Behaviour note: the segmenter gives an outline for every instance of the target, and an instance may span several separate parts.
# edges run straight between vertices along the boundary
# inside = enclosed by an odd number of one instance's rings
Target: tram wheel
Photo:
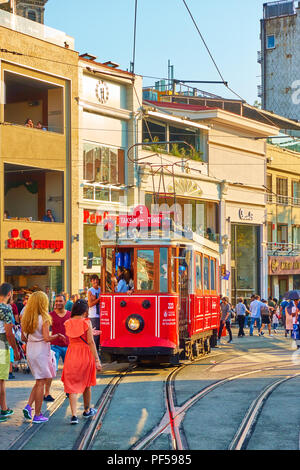
[[[194,357],[193,356],[193,349],[192,344],[191,342],[187,342],[185,345],[185,349],[186,359],[191,360],[189,361],[193,361]]]
[[[206,338],[204,342],[204,348],[205,354],[209,354],[211,351],[210,338]]]

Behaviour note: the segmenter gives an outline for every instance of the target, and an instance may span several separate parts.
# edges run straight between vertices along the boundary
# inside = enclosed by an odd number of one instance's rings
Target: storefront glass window
[[[5,281],[13,285],[14,287],[14,293],[17,295],[21,295],[27,292],[32,292],[36,290],[41,290],[47,293],[51,307],[53,307],[53,301],[55,297],[55,294],[63,292],[64,288],[64,277],[63,264],[55,266],[9,266],[5,267]]]
[[[88,257],[88,252],[93,252],[93,262],[96,262],[100,257],[99,239],[97,235],[96,228],[97,230],[97,225],[94,225],[84,224],[84,257]]]
[[[154,250],[137,250],[137,290],[154,290]]]
[[[293,289],[296,290],[300,290],[300,275],[293,275]]]
[[[232,272],[231,271],[232,285],[232,299],[235,304],[238,297],[242,297],[248,299],[254,294],[259,293],[259,226],[232,224],[231,248]]]

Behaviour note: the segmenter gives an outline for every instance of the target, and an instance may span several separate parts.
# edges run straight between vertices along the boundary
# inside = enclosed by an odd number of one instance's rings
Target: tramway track
[[[300,373],[280,379],[267,386],[258,396],[251,404],[245,415],[245,416],[238,430],[228,448],[228,450],[245,450],[248,444],[253,433],[260,414],[266,402],[270,396],[277,387],[283,383],[296,377],[300,375]]]
[[[7,450],[22,450],[24,447],[35,435],[46,423],[40,423],[36,425],[30,422],[26,428],[16,440],[11,443]],[[66,393],[62,391],[52,404],[44,413],[45,416],[49,418],[62,406],[66,398]]]
[[[101,428],[104,418],[113,398],[117,388],[120,383],[124,378],[129,373],[137,367],[134,363],[124,370],[119,372],[119,374],[113,377],[99,398],[95,406],[97,410],[96,414],[92,418],[87,421],[82,430],[80,434],[76,440],[73,446],[73,450],[87,450],[91,449],[94,441],[97,435]]]
[[[164,433],[169,432],[171,436],[172,450],[189,450],[188,443],[181,425],[185,414],[193,405],[215,389],[239,378],[265,371],[274,370],[287,367],[282,365],[258,369],[242,373],[216,381],[209,385],[193,396],[180,407],[176,407],[176,397],[174,391],[174,381],[177,374],[185,367],[195,364],[195,361],[172,370],[168,376],[165,383],[166,403],[166,407],[167,411],[159,424],[129,450],[146,450],[158,437]],[[269,396],[276,387],[282,383],[300,374],[296,374],[277,381],[264,390],[255,401],[259,400],[260,406],[266,399],[266,395]],[[252,412],[240,433],[242,433],[249,420],[253,423]],[[253,402],[253,412],[258,409]],[[258,399],[263,395],[262,402]],[[254,418],[257,414],[255,412]]]

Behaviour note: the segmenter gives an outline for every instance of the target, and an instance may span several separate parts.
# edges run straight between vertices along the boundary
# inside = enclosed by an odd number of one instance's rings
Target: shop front
[[[65,290],[67,273],[66,256],[66,246],[64,224],[46,223],[26,223],[19,221],[5,221],[3,224],[4,228],[2,233],[1,280],[12,284],[16,295],[21,297],[26,294],[40,289],[49,295],[49,300],[53,301],[55,294]]]
[[[300,290],[300,256],[269,256],[268,263],[269,285],[269,294],[278,299],[282,299],[285,295],[288,290]]]
[[[253,294],[258,294],[265,298],[267,294],[267,255],[264,241],[266,237],[265,212],[263,208],[253,205],[252,207],[244,204],[234,204],[226,203],[226,210],[225,224],[226,234],[230,241],[230,249],[227,250],[224,256],[225,266],[228,271],[227,278],[223,278],[222,283],[223,293],[231,297],[231,301],[235,306],[239,297],[249,300]]]
[[[235,304],[237,303],[237,298],[242,297],[248,299],[254,294],[260,292],[260,253],[260,229],[259,225],[231,224],[231,254],[232,282],[231,286],[232,290],[232,298]]]

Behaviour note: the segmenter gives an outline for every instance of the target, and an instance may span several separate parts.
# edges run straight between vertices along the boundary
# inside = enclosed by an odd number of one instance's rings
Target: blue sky
[[[174,66],[175,78],[189,80],[216,80],[220,79],[189,16],[182,0],[138,0],[138,15],[135,71],[139,74],[160,77],[167,77],[168,58]],[[260,67],[257,61],[257,51],[261,48],[259,39],[263,0],[214,0],[213,2],[205,0],[186,0],[224,78],[229,82],[229,86],[252,105],[257,98],[257,86],[260,82]],[[134,10],[135,0],[48,0],[46,7],[45,24],[63,31],[75,38],[75,47],[80,53],[87,52],[96,56],[100,62],[111,60],[120,64],[121,69],[128,70],[132,59]],[[201,89],[224,96],[234,98],[233,94],[228,93],[224,86],[198,85]],[[144,78],[144,86],[154,84],[154,80]]]

